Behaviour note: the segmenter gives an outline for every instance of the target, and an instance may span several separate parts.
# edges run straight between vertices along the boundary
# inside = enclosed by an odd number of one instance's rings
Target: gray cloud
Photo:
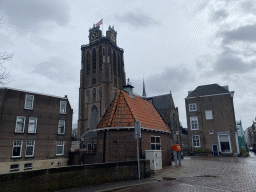
[[[195,81],[195,77],[193,74],[193,72],[186,67],[182,65],[179,65],[181,66],[165,68],[163,72],[161,73],[154,74],[150,76],[146,79],[146,86],[147,94],[149,95],[164,94],[169,92],[170,91],[174,92],[173,91],[177,92],[184,89],[187,83],[192,82],[190,81]],[[141,84],[142,86],[142,81]]]
[[[255,2],[250,0],[248,0],[246,1],[241,2],[240,6],[245,13],[249,13],[247,12],[254,14],[255,16],[256,12],[255,13],[256,9]]]
[[[160,21],[157,21],[150,17],[142,14],[143,13],[137,12],[138,13],[129,12],[124,15],[116,15],[114,16],[117,21],[130,24],[131,25],[137,27],[147,27],[153,25],[161,25]]]
[[[218,34],[219,36],[223,37],[223,43],[228,43],[232,41],[241,41],[254,42],[256,39],[256,32],[255,34],[256,28],[256,24],[254,25],[249,25],[243,26],[233,30],[229,31],[223,31]]]
[[[49,21],[55,22],[59,25],[62,26],[67,24],[68,22],[69,8],[65,3],[64,1],[58,0],[45,0],[43,1],[39,0],[27,1],[13,0],[11,1],[5,1],[1,3],[0,11],[1,10],[5,11],[4,12],[4,16],[8,18],[8,23],[17,27],[24,30],[31,30],[36,26],[42,23],[42,22]]]
[[[211,22],[219,22],[226,19],[228,16],[228,14],[226,10],[222,9],[222,10],[215,11],[210,14],[209,19]]]
[[[36,73],[46,77],[50,79],[54,79],[59,82],[63,82],[74,81],[75,79],[74,73],[72,73],[70,72],[70,68],[64,62],[57,58],[52,58],[48,61],[42,62],[37,65],[34,70],[33,73]]]
[[[228,48],[226,48],[226,50],[221,53],[216,61],[214,65],[214,69],[217,73],[221,73],[231,75],[234,73],[245,73],[250,71],[256,69],[256,63],[254,62],[244,62],[241,58],[237,56],[235,52]]]

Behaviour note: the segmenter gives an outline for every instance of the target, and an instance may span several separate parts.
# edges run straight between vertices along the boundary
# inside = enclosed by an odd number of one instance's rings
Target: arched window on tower
[[[96,73],[96,49],[93,49],[93,60],[92,58],[93,62],[93,73]]]
[[[99,87],[99,101],[103,100],[102,99],[102,87]]]
[[[97,127],[99,120],[99,114],[98,109],[94,104],[93,107],[91,109],[91,118],[90,125],[90,129],[95,129]]]
[[[96,88],[94,88],[93,91],[93,102],[96,102]]]
[[[81,63],[82,63],[81,65],[81,69],[84,70],[85,68],[85,53],[86,52],[82,51],[82,59]]]
[[[114,75],[116,75],[116,54],[114,50],[113,52],[113,65]]]
[[[99,49],[99,70],[101,73],[102,69],[103,55],[102,52],[102,46],[100,46]]]
[[[121,63],[120,54],[118,54],[118,74],[119,78],[121,74]]]
[[[87,52],[86,60],[86,64],[87,68],[86,66],[87,75],[91,74],[90,73],[90,54],[88,50]]]
[[[89,90],[86,90],[86,96],[87,98],[86,103],[90,103],[90,94]]]
[[[111,63],[111,51],[109,46],[108,50],[108,54],[107,63]]]

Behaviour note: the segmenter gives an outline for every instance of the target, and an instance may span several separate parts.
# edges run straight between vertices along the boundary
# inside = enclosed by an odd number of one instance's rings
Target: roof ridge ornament
[[[132,83],[131,83],[129,78],[128,77],[126,85],[132,85]]]
[[[143,75],[143,92],[142,97],[145,98],[146,98],[145,84],[144,81],[144,73]]]

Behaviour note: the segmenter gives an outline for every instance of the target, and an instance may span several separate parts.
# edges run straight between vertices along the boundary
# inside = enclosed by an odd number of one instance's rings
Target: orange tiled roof
[[[169,132],[169,130],[160,116],[152,104],[152,103],[137,96],[133,95],[133,98],[130,97],[128,93],[120,89],[117,95],[109,107],[101,120],[96,128],[117,127],[134,127],[135,120],[141,122],[141,127],[149,128],[161,131],[165,131]]]

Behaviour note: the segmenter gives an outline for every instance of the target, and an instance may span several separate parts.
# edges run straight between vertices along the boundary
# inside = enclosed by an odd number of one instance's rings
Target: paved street
[[[248,191],[256,192],[256,157],[252,151],[250,157],[243,158],[223,157],[186,157],[182,162],[182,166],[178,167],[172,166],[165,167],[162,171],[158,172],[150,178],[141,180],[120,182],[116,183],[111,183],[99,186],[93,186],[81,188],[61,190],[64,191],[85,191],[89,192],[94,191],[108,191],[131,192],[144,192],[148,191],[153,192],[162,192],[169,191],[182,192],[186,191],[191,192],[213,192],[221,191],[225,192],[230,191]]]
[[[158,191],[173,191],[178,192],[189,191],[202,191],[204,192],[209,191],[213,192],[214,191],[256,191],[256,159],[255,155],[251,152],[251,156],[247,158],[235,158],[207,157],[195,157],[187,158],[182,161],[182,166],[177,168],[173,166],[164,168],[161,172],[156,173],[156,174],[153,178],[160,181],[158,181],[124,189],[118,191],[122,192],[145,191],[149,191],[153,192]]]

